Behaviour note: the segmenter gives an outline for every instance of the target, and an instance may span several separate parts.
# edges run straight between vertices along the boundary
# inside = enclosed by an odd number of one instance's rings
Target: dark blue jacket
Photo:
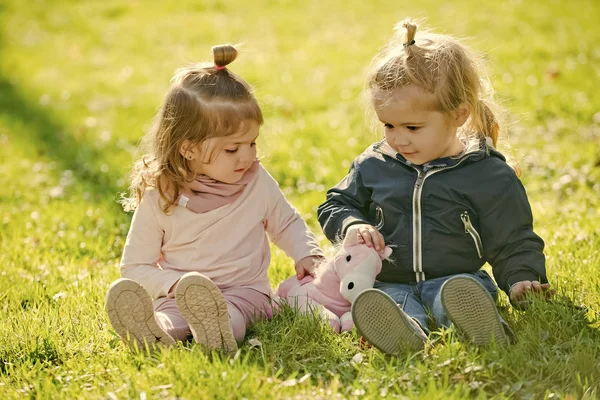
[[[512,284],[524,280],[536,280],[546,284],[544,241],[533,232],[531,209],[523,186],[513,170],[499,152],[482,142],[478,149],[462,156],[435,160],[422,166],[413,165],[381,141],[371,146],[355,159],[347,176],[337,185],[328,191],[326,200],[318,209],[318,218],[326,236],[332,241],[342,238],[350,225],[358,223],[378,224],[378,207],[383,213],[384,223],[380,231],[388,244],[395,246],[391,262],[386,260],[377,279],[385,282],[410,283],[460,273],[478,271],[487,261],[491,266],[498,286],[508,294]]]

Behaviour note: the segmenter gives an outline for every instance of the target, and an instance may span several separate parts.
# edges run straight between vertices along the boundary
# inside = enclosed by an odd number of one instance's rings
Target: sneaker
[[[475,279],[468,276],[457,276],[447,280],[441,287],[441,297],[442,305],[448,317],[460,332],[470,341],[477,346],[485,346],[494,342],[500,345],[505,345],[509,343],[509,339],[505,331],[504,325],[491,294]]]
[[[124,278],[120,278],[110,285],[106,296],[105,307],[111,324],[113,328],[121,338],[133,348],[142,349],[155,346],[170,346],[175,344],[175,340],[158,326],[154,317],[154,312],[151,297],[140,284],[132,280]]]
[[[406,314],[390,296],[378,289],[367,289],[360,293],[352,304],[352,314],[353,320],[359,334],[378,349],[388,354],[395,354],[402,350],[418,351],[423,349],[428,337],[415,320]]]
[[[236,352],[237,346],[230,324],[227,306],[223,295],[219,289],[208,277],[196,272],[191,272],[184,275],[178,283],[175,289],[176,304],[182,316],[188,323],[195,341],[209,349],[222,349],[232,354]]]

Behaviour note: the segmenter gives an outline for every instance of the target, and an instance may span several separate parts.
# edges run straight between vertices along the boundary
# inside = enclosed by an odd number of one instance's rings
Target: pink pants
[[[269,296],[254,289],[246,288],[230,288],[221,291],[225,299],[227,306],[231,328],[236,341],[243,342],[246,333],[246,329],[254,322],[272,317],[272,312]],[[172,337],[176,340],[186,340],[191,332],[188,324],[181,315],[177,307],[175,299],[170,297],[156,299],[153,303],[155,315],[155,319],[160,327]]]

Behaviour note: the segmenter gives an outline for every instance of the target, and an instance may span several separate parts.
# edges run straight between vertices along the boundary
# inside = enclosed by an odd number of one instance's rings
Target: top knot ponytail
[[[398,23],[394,28],[394,30],[399,33],[402,29],[405,36],[403,43],[404,48],[407,48],[415,43],[415,36],[418,27],[415,22],[410,19],[406,19]]]
[[[214,60],[215,67],[219,70],[224,68],[231,63],[237,58],[238,53],[236,49],[231,45],[218,45],[212,47],[213,56]]]

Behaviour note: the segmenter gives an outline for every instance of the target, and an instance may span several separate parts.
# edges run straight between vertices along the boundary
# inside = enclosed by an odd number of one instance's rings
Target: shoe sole
[[[237,343],[231,330],[226,302],[219,288],[208,278],[198,273],[187,273],[177,284],[175,296],[177,306],[182,316],[188,323],[195,341],[209,349],[223,349],[232,355],[237,349]]]
[[[387,354],[394,354],[404,350],[415,352],[424,349],[426,338],[425,332],[417,333],[415,328],[409,320],[409,316],[401,310],[397,303],[389,296],[380,290],[368,289],[358,295],[352,306],[352,314],[353,320],[359,334],[375,347]]]
[[[447,280],[442,286],[441,291],[442,305],[448,317],[455,325],[459,331],[463,334],[476,346],[485,346],[495,342],[500,345],[508,345],[508,338],[506,334],[494,301],[489,292],[476,279],[465,276],[461,276]]]
[[[135,281],[121,277],[110,285],[106,296],[105,307],[107,313],[111,324],[113,328],[122,339],[132,347],[140,349],[144,349],[146,345],[149,347],[156,345],[161,346],[170,346],[175,344],[175,340],[168,334],[160,328],[156,322],[151,298],[143,287]]]

